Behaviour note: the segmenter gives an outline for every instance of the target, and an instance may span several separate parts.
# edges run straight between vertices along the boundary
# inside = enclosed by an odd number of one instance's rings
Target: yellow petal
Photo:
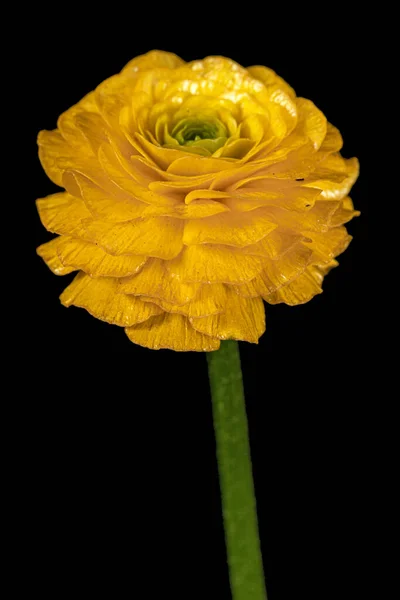
[[[90,220],[84,223],[85,230],[90,239],[110,254],[117,255],[141,255],[169,260],[175,257],[181,252],[183,245],[182,238],[184,221],[166,217],[151,217],[144,219],[138,219],[134,221],[116,224]]]
[[[344,251],[348,246],[352,238],[347,232],[346,227],[336,227],[324,233],[312,232],[307,232],[306,234],[310,241],[303,244],[313,251],[313,258],[316,263],[320,262],[323,263],[327,262]]]
[[[255,65],[257,66],[252,66],[247,69],[251,76],[260,81],[267,87],[276,86],[280,88],[293,99],[295,99],[296,95],[294,90],[280,77],[271,69],[264,66]]]
[[[216,173],[226,169],[232,168],[232,159],[223,159],[207,157],[190,156],[186,156],[180,153],[175,155],[173,160],[168,167],[168,173],[183,176],[199,177],[208,175],[212,173]]]
[[[184,219],[203,219],[224,212],[228,212],[229,208],[220,202],[209,200],[204,201],[198,200],[188,205],[176,205],[170,209],[165,209],[163,215]]]
[[[320,191],[312,188],[307,188],[293,184],[289,185],[279,184],[275,181],[271,179],[264,179],[246,187],[243,187],[235,191],[231,192],[230,197],[223,201],[231,210],[242,211],[249,211],[266,206],[276,206],[280,208],[297,211],[304,211],[313,206],[321,193]]]
[[[300,248],[302,243],[311,239],[293,231],[279,228],[274,230],[257,243],[247,246],[242,249],[243,252],[250,255],[264,257],[274,260],[281,258],[288,252],[293,250],[295,247]]]
[[[122,74],[118,74],[111,77],[102,82],[96,89],[94,94],[97,107],[105,120],[114,130],[118,127],[120,113],[123,108],[128,105],[132,96],[132,91],[135,83],[136,75],[133,71]]]
[[[212,154],[216,157],[236,159],[244,159],[252,149],[256,146],[256,142],[253,140],[245,139],[241,138],[225,144]]]
[[[59,239],[58,237],[38,247],[36,251],[38,255],[42,258],[54,274],[59,275],[64,275],[68,274],[72,272],[77,269],[75,267],[67,266],[63,265],[58,255],[57,251],[60,237]]]
[[[298,120],[294,133],[297,134],[305,135],[312,141],[315,151],[319,149],[327,134],[327,122],[326,118],[323,114],[310,100],[303,98],[297,98]]]
[[[111,256],[99,247],[93,244],[80,240],[62,236],[57,239],[56,248],[59,259],[64,266],[82,270],[94,277],[125,277],[136,273],[146,262],[146,257],[140,256]]]
[[[98,114],[87,112],[83,112],[76,115],[75,120],[77,128],[81,131],[91,148],[94,154],[96,155],[100,146],[108,141],[109,131],[106,123],[100,114]]]
[[[313,207],[308,210],[301,212],[297,212],[289,210],[281,209],[277,207],[266,208],[265,211],[269,212],[270,220],[285,228],[296,230],[303,232],[308,231],[325,232],[329,229],[332,216],[341,204],[337,201],[321,201],[317,200]]]
[[[166,194],[175,197],[190,193],[194,190],[201,189],[210,184],[213,180],[213,174],[196,177],[188,177],[176,176],[179,180],[167,181],[154,181],[149,184],[149,189],[159,194]]]
[[[131,341],[142,346],[152,349],[169,349],[177,351],[210,351],[217,350],[220,344],[219,340],[200,333],[193,328],[187,318],[179,314],[167,313],[152,318],[139,325],[131,327],[125,329],[126,334]]]
[[[165,263],[165,265],[172,277],[176,277],[180,281],[192,283],[198,282],[205,283],[239,283],[253,279],[263,269],[263,263],[260,258],[251,256],[244,255],[241,251],[233,247],[213,245],[195,245],[183,249],[182,253],[174,259]]]
[[[175,54],[169,52],[157,50],[153,50],[138,56],[127,63],[123,69],[123,72],[129,71],[138,72],[144,71],[155,68],[165,68],[174,69],[183,65],[186,63],[182,59]]]
[[[76,117],[85,113],[85,112],[94,113],[98,113],[98,109],[95,100],[95,96],[93,92],[90,92],[77,103],[60,115],[57,122],[57,126],[63,138],[72,146],[90,151],[90,146],[82,131],[77,127]]]
[[[184,156],[190,157],[194,155],[191,152],[158,146],[148,141],[141,134],[136,134],[136,138],[140,144],[140,149],[141,147],[143,156],[151,159],[154,163],[156,165],[162,169],[167,170],[170,165],[176,160]],[[200,154],[206,152],[199,148],[195,150]]]
[[[330,220],[330,227],[336,227],[344,224],[351,220],[351,219],[360,215],[360,211],[354,210],[354,206],[352,201],[348,196],[342,200],[341,204],[338,208],[333,214]]]
[[[190,321],[195,329],[205,334],[222,340],[227,339],[233,339],[246,341],[256,343],[265,330],[265,315],[263,303],[261,298],[244,298],[238,295],[228,287],[227,290],[227,302],[225,312],[215,315],[199,318],[191,318]]]
[[[112,222],[122,222],[131,220],[142,216],[148,206],[142,202],[122,196],[116,196],[94,184],[91,180],[77,172],[64,174],[64,182],[75,195],[80,195],[91,214],[98,219],[103,219]],[[66,183],[69,181],[71,186]],[[71,187],[75,184],[76,188]]]
[[[326,135],[324,139],[320,148],[320,152],[338,152],[342,148],[343,144],[343,140],[341,135],[338,129],[328,122],[327,125],[327,130]]]
[[[106,322],[123,327],[128,327],[142,322],[155,315],[161,314],[162,310],[154,304],[148,302],[144,302],[138,298],[117,293],[118,280],[111,278],[93,278],[83,273],[79,273],[71,284],[66,288],[60,297],[62,304],[67,307],[73,305],[84,308],[95,317]]]
[[[337,154],[331,154],[319,164],[318,168],[310,176],[304,185],[322,190],[321,197],[328,200],[340,200],[347,195],[357,178],[359,173],[359,164],[357,158],[345,159]]]
[[[37,200],[36,203],[40,218],[42,223],[47,230],[55,233],[79,237],[84,237],[85,231],[81,224],[82,219],[90,218],[90,213],[81,199],[74,197],[67,193],[58,193]]]
[[[59,131],[55,130],[53,131],[41,131],[38,136],[39,158],[42,166],[47,175],[56,185],[63,186],[62,179],[64,168],[61,168],[59,164],[62,158],[65,164],[68,164],[72,167],[81,156],[79,148],[70,146],[61,135]]]
[[[147,296],[167,302],[174,305],[182,305],[188,302],[194,298],[199,288],[199,284],[186,284],[170,276],[169,272],[165,269],[163,261],[156,259],[149,259],[141,271],[132,277],[121,279],[119,288],[122,293]]]
[[[257,242],[278,226],[272,222],[262,209],[257,209],[252,211],[244,213],[232,212],[225,213],[201,220],[193,220],[186,222],[183,237],[183,243],[187,245],[202,244],[223,244],[238,247],[243,247]]]
[[[232,290],[239,295],[245,298],[255,298],[260,297],[260,290],[259,279],[258,277],[246,283],[242,283],[239,285],[231,285]]]
[[[162,196],[155,193],[150,189],[134,181],[123,169],[110,145],[104,144],[100,147],[98,155],[100,164],[116,187],[115,193],[122,192],[128,200],[141,201],[147,204],[159,206],[172,206],[177,203],[173,198]]]
[[[204,199],[224,199],[229,198],[230,194],[226,192],[223,192],[215,190],[201,189],[197,189],[199,190],[194,190],[189,192],[185,197],[185,204],[189,204],[195,200]]]
[[[281,259],[265,261],[263,271],[252,281],[250,290],[254,287],[265,300],[268,297],[276,290],[294,280],[302,274],[310,263],[313,255],[311,249],[301,244],[286,253]],[[240,295],[240,287],[238,291]]]
[[[226,287],[222,284],[202,284],[195,297],[186,304],[180,305],[167,302],[163,300],[156,299],[152,300],[166,312],[177,313],[190,317],[203,317],[220,313],[226,309]]]
[[[270,296],[266,297],[265,299],[268,303],[273,304],[284,303],[288,305],[293,306],[306,303],[316,295],[322,293],[322,286],[323,274],[314,266],[310,266],[298,277],[292,282],[280,288]]]

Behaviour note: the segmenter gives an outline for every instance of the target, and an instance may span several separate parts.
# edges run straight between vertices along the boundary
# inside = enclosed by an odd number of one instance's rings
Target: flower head
[[[96,317],[124,328],[131,341],[150,348],[209,351],[217,349],[222,339],[233,339],[257,342],[265,328],[264,303],[302,304],[321,292],[322,280],[351,239],[343,225],[357,214],[347,194],[358,175],[357,159],[344,160],[339,153],[343,143],[339,132],[309,100],[296,97],[294,90],[271,70],[260,65],[245,69],[228,58],[214,57],[187,63],[171,53],[154,51],[134,59],[117,75],[112,76],[59,117],[56,131],[41,131],[38,140],[40,161],[51,180],[66,190],[36,201],[43,226],[59,236],[38,248],[38,253],[56,275],[79,272],[60,297],[63,304],[83,307]]]

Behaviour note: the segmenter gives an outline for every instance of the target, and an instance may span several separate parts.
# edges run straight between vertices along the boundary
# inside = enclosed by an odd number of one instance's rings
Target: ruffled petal
[[[131,327],[125,329],[126,334],[131,341],[142,346],[155,350],[162,349],[170,349],[176,351],[213,351],[218,349],[220,345],[219,340],[200,333],[194,329],[187,318],[179,314],[167,313],[163,313],[162,315],[154,317],[139,325]]]
[[[298,119],[295,131],[296,134],[304,135],[311,140],[315,150],[318,150],[326,137],[327,131],[327,119],[323,114],[310,100],[303,98],[298,98],[296,103],[298,110]]]
[[[262,272],[252,280],[238,285],[233,288],[238,295],[248,298],[253,298],[259,295],[264,299],[266,299],[277,290],[293,281],[303,273],[310,264],[314,255],[311,249],[300,243],[295,246],[281,257],[275,260],[265,260]]]
[[[257,242],[267,235],[277,227],[276,223],[271,222],[269,215],[266,215],[263,209],[259,209],[244,213],[232,212],[225,213],[201,220],[193,220],[186,222],[183,237],[183,243],[189,246],[196,244],[222,244],[237,247],[243,247]]]
[[[165,217],[151,217],[146,219],[138,219],[134,221],[116,224],[90,220],[84,223],[86,234],[91,240],[110,254],[117,255],[141,255],[168,260],[176,257],[181,251],[183,247],[182,237],[184,221]]]
[[[192,300],[199,289],[199,284],[190,284],[184,283],[175,278],[173,278],[165,268],[163,261],[156,259],[150,259],[139,273],[131,277],[119,280],[120,288],[121,293],[140,295],[154,298],[168,303],[172,305],[182,305]]]
[[[81,199],[74,197],[67,193],[57,193],[38,200],[36,202],[39,215],[42,223],[47,230],[59,234],[69,235],[75,237],[85,237],[85,231],[81,223],[82,219],[90,218],[90,213]]]
[[[98,109],[95,100],[95,96],[92,91],[81,100],[60,115],[57,122],[57,126],[62,136],[71,146],[90,151],[90,145],[82,132],[77,125],[77,116],[87,113],[98,113]]]
[[[185,61],[175,54],[169,52],[157,50],[153,50],[136,57],[127,63],[123,69],[123,72],[133,71],[134,73],[156,68],[163,68],[174,69],[179,67],[185,65]]]
[[[322,201],[317,200],[313,207],[308,210],[300,212],[282,209],[275,207],[270,210],[267,207],[266,210],[269,214],[271,221],[276,222],[279,226],[301,232],[307,231],[326,232],[331,225],[331,221],[332,217],[340,206],[340,202],[335,200],[331,201],[326,200]]]
[[[260,81],[267,87],[275,86],[278,87],[294,100],[296,97],[295,91],[280,77],[271,69],[264,66],[255,65],[257,66],[252,66],[247,69],[251,76]]]
[[[39,159],[44,170],[49,178],[58,186],[63,186],[62,176],[65,168],[72,167],[86,159],[93,160],[91,151],[87,152],[77,147],[70,146],[62,136],[58,130],[52,131],[41,131],[38,136],[39,155]]]
[[[113,278],[93,278],[83,273],[78,273],[74,280],[64,291],[60,297],[61,303],[68,307],[72,305],[84,308],[95,317],[106,322],[123,327],[128,327],[146,320],[151,317],[162,313],[162,310],[154,304],[148,302],[144,302],[140,299],[135,297],[117,293],[118,281]]]
[[[328,122],[327,125],[327,130],[326,135],[320,147],[320,152],[336,152],[340,151],[343,145],[343,140],[341,135],[338,129]]]
[[[288,230],[277,228],[257,243],[247,246],[242,249],[243,252],[250,255],[263,257],[276,260],[284,257],[286,253],[293,251],[294,248],[300,248],[303,242],[311,241],[309,238],[292,230]]]
[[[186,304],[173,304],[160,299],[153,299],[154,302],[167,312],[178,313],[190,317],[203,317],[220,313],[226,309],[226,287],[222,284],[202,284],[195,297]]]
[[[348,196],[342,200],[340,205],[331,217],[330,222],[330,227],[337,227],[346,223],[351,220],[351,219],[360,215],[360,211],[354,210],[354,206],[352,201]]]
[[[219,314],[200,318],[191,318],[190,321],[195,329],[207,335],[221,339],[233,339],[246,341],[256,343],[265,330],[265,317],[264,306],[261,298],[245,298],[241,297],[228,287],[227,290],[227,299],[225,311]]]
[[[277,260],[266,261],[264,269],[256,281],[261,296],[265,298],[272,292],[296,279],[299,275],[303,273],[311,261],[313,254],[311,249],[305,246],[305,244],[301,244]]]
[[[322,288],[321,286],[323,278],[322,274],[314,266],[310,266],[297,278],[292,282],[280,288],[275,292],[269,296],[265,297],[265,299],[268,303],[273,304],[284,303],[293,306],[305,303],[312,299],[316,295],[322,293]]]
[[[323,263],[330,262],[332,258],[342,253],[348,246],[353,237],[349,235],[345,227],[336,227],[324,233],[312,232],[307,232],[306,234],[309,240],[303,244],[313,251],[313,263]]]
[[[147,208],[145,203],[129,198],[124,197],[122,194],[118,197],[98,186],[89,179],[78,172],[70,172],[64,175],[63,181],[65,186],[75,195],[79,195],[83,200],[88,210],[93,217],[99,219],[103,219],[112,222],[121,222],[128,221],[143,216]]]
[[[46,264],[54,274],[59,275],[66,275],[77,269],[72,266],[67,266],[62,263],[58,255],[57,251],[60,237],[59,239],[58,237],[38,247],[36,251],[39,256],[43,259]]]
[[[195,245],[183,249],[182,253],[176,258],[165,263],[166,268],[172,276],[183,282],[192,283],[239,283],[253,279],[256,275],[260,273],[263,267],[263,262],[260,258],[243,254],[237,249],[233,247],[213,245]]]
[[[355,158],[345,159],[338,154],[331,154],[317,166],[319,167],[313,171],[305,182],[304,185],[322,190],[321,197],[330,200],[341,200],[348,194],[359,174],[359,161]]]
[[[322,293],[322,283],[325,275],[334,267],[338,265],[337,261],[331,261],[325,265],[314,265],[310,266],[297,278],[292,282],[287,285],[280,288],[270,296],[264,298],[268,303],[273,304],[283,303],[292,306],[303,304],[309,301],[316,295]]]
[[[141,256],[112,256],[107,253],[96,245],[77,239],[70,238],[65,236],[61,236],[41,246],[37,250],[38,254],[46,261],[51,269],[47,256],[51,262],[53,256],[57,255],[59,260],[63,266],[70,269],[65,272],[56,274],[65,274],[74,270],[82,270],[94,277],[125,277],[136,273],[145,263],[148,258]]]

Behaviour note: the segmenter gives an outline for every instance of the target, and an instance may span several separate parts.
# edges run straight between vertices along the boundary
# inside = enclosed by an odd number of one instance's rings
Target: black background
[[[53,237],[42,228],[33,201],[57,190],[43,172],[37,159],[36,136],[40,129],[54,129],[59,115],[107,77],[119,71],[133,57],[154,48],[175,52],[187,60],[220,53],[245,65],[264,64],[276,70],[300,95],[310,98],[340,130],[344,139],[343,156],[360,158],[361,174],[351,196],[362,215],[348,226],[355,239],[324,282],[324,293],[302,307],[266,306],[267,329],[258,346],[242,343],[241,347],[263,555],[270,600],[355,598],[358,590],[357,549],[363,538],[365,475],[370,451],[366,427],[370,416],[365,402],[368,311],[364,301],[367,282],[368,146],[365,131],[366,108],[362,103],[366,66],[359,24],[348,16],[316,15],[312,22],[306,10],[279,16],[246,13],[246,6],[228,22],[229,7],[218,18],[211,7],[193,9],[194,13],[164,14],[153,5],[148,12],[125,13],[118,5],[100,20],[85,18],[79,8],[46,21],[43,15],[32,15],[32,41],[25,62],[33,69],[34,91],[29,100],[29,140],[25,150],[30,168],[23,208],[29,223],[29,246],[26,257],[30,279],[29,307],[33,308],[23,353],[32,375],[29,380],[36,399],[22,407],[20,418],[26,452],[22,480],[30,499],[26,513],[27,551],[33,589],[40,589],[43,597],[56,598],[79,592],[115,598],[230,598],[225,553],[206,362],[204,354],[152,351],[132,345],[120,329],[98,321],[81,309],[61,307],[57,297],[74,276],[55,277],[35,254],[35,247]]]

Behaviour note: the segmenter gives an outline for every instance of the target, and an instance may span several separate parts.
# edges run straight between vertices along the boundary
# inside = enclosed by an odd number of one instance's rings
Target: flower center
[[[224,145],[228,137],[228,133],[226,127],[218,118],[214,117],[200,118],[191,116],[180,120],[174,127],[170,135],[182,146],[190,146],[204,148],[214,153],[219,148]]]

